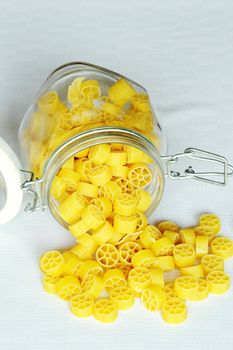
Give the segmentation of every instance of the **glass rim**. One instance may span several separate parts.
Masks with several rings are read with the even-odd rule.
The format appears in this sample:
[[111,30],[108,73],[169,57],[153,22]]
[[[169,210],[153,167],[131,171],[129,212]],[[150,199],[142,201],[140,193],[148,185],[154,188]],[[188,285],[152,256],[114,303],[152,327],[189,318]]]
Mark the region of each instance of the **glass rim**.
[[109,143],[122,143],[139,149],[148,154],[153,160],[154,171],[156,171],[157,179],[155,183],[157,187],[152,191],[152,204],[146,213],[147,217],[151,215],[157,207],[161,200],[164,190],[164,182],[165,182],[163,166],[160,153],[153,144],[153,143],[141,134],[129,129],[116,127],[101,127],[92,129],[78,134],[68,139],[58,146],[52,154],[48,158],[44,167],[42,179],[43,181],[43,191],[47,205],[50,211],[55,218],[62,226],[66,227],[68,226],[58,214],[51,196],[51,185],[54,178],[64,162],[72,156],[86,148],[100,144]]

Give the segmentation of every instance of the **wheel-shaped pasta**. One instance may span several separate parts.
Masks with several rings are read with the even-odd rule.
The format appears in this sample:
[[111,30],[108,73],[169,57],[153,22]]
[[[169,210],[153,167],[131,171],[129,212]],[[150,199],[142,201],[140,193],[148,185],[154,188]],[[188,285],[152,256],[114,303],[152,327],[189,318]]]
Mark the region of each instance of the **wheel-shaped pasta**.
[[152,277],[152,283],[153,285],[157,285],[162,288],[164,288],[165,285],[164,274],[163,270],[159,267],[153,267],[153,266],[148,269],[150,270]]
[[151,284],[152,279],[152,275],[149,269],[148,269],[144,267],[138,267],[134,268],[129,272],[128,281],[130,287],[136,292],[140,293],[147,287]]
[[72,296],[81,292],[81,287],[78,279],[74,276],[65,276],[58,281],[55,288],[56,294],[62,299],[66,300],[70,300],[70,299]]
[[92,236],[97,243],[99,245],[100,245],[107,242],[113,237],[115,232],[114,231],[113,227],[107,220],[104,224],[97,229],[92,231]]
[[52,183],[51,188],[51,194],[53,198],[58,199],[59,199],[64,192],[65,192],[66,188],[66,183],[63,179],[58,176],[55,176]]
[[130,101],[133,95],[135,95],[136,92],[132,86],[124,79],[120,79],[110,87],[108,93],[110,98],[116,105],[123,106],[125,103]]
[[97,261],[93,260],[86,260],[88,261],[84,261],[80,266],[79,271],[79,276],[82,280],[86,275],[92,274],[93,275],[102,276],[103,274],[103,269]]
[[73,224],[69,226],[68,225],[68,229],[75,238],[77,238],[82,235],[86,233],[86,232],[90,230],[90,228],[85,222],[83,219],[79,219],[78,221]]
[[179,243],[179,239],[180,237],[178,232],[170,231],[166,230],[165,232],[164,230],[163,237],[167,237],[170,238],[173,244],[177,244]]
[[48,275],[44,275],[43,278],[43,287],[46,292],[51,294],[55,294],[56,292],[56,284],[59,280],[61,278],[57,277],[53,277]]
[[120,193],[122,194],[117,195],[114,201],[114,212],[117,214],[125,216],[129,216],[133,214],[135,210],[137,202],[136,198],[133,196],[129,194],[125,193]]
[[147,225],[143,230],[141,234],[140,235],[140,239],[145,247],[146,248],[150,248],[153,243],[157,240],[163,237],[162,236],[162,235],[158,228],[152,225]]
[[105,163],[109,155],[111,150],[111,146],[108,144],[99,144],[101,145],[92,146],[90,149],[88,156],[89,159],[93,164],[100,165]]
[[182,299],[187,300],[196,300],[196,299],[198,295],[198,279],[192,276],[183,276],[176,278],[174,285],[174,289],[177,296]]
[[148,223],[147,218],[144,213],[140,212],[141,211],[136,210],[134,214],[133,214],[136,218],[137,219],[136,232],[142,231],[146,226]]
[[221,226],[221,222],[217,215],[209,213],[208,213],[200,216],[199,220],[199,224],[202,226],[208,226],[213,229],[214,234],[215,234],[219,233]]
[[68,90],[67,98],[70,103],[74,105],[78,105],[81,104],[81,87],[84,80],[84,78],[82,77],[78,77],[80,78],[77,78],[69,85]]
[[139,251],[132,256],[131,262],[134,267],[138,267],[137,266],[141,267],[145,267],[149,268],[150,267],[156,263],[156,259],[154,255],[151,250],[147,249],[142,249],[144,250]]
[[206,279],[202,278],[198,278],[198,293],[196,298],[197,299],[193,298],[193,301],[199,301],[203,300],[207,298],[209,294],[209,283]]
[[105,217],[101,212],[97,206],[93,205],[89,205],[83,210],[82,215],[81,214],[83,220],[88,227],[92,229],[98,229],[105,221]]
[[66,184],[66,190],[70,192],[73,192],[77,190],[77,187],[79,183],[80,179],[80,175],[76,172],[71,169],[64,168],[59,171],[58,175]]
[[135,197],[136,197],[137,201],[136,209],[142,212],[146,212],[146,211],[150,206],[152,202],[151,194],[147,191],[146,190],[136,189],[134,193]]
[[91,274],[87,274],[83,279],[81,283],[81,288],[82,292],[87,293],[93,297],[96,298],[98,298],[104,288],[104,281],[102,277],[95,275]]
[[80,94],[81,100],[83,104],[88,104],[94,100],[98,99],[99,98],[101,93],[99,84],[97,80],[86,80],[82,82]]
[[89,171],[88,176],[92,184],[98,186],[102,186],[104,185],[111,180],[112,175],[110,170],[108,166],[106,165],[99,165],[95,167],[94,167]]
[[174,289],[174,282],[169,282],[165,284],[164,290],[166,295],[166,299],[176,298],[177,296]]
[[171,221],[162,221],[164,222],[160,222],[157,226],[161,233],[163,234],[165,230],[166,231],[171,231],[178,232],[179,230],[179,228],[176,223],[175,223]]
[[173,255],[175,263],[178,267],[185,267],[193,265],[194,261],[195,263],[196,256],[195,251],[192,245],[188,244],[179,244],[175,246],[173,250]]
[[180,268],[180,272],[181,276],[193,276],[197,278],[204,278],[204,272],[203,268],[201,264],[196,264],[198,265],[195,265],[187,267],[182,267]]
[[150,104],[148,95],[140,93],[136,93],[138,94],[133,95],[131,99],[132,104],[134,108],[142,112],[149,112],[151,108],[150,109]]
[[143,156],[143,152],[137,148],[131,146],[127,146],[127,144],[124,148],[126,152],[127,158],[127,163],[130,164],[141,162]]
[[65,262],[64,258],[60,252],[58,251],[49,251],[42,255],[42,256],[40,259],[40,267],[43,272],[48,275],[54,277],[58,277],[62,275]]
[[121,151],[110,152],[107,159],[106,158],[105,164],[109,165],[110,166],[123,166],[125,165],[127,161],[127,157],[126,152],[119,150]]
[[107,271],[106,271],[104,275],[104,279],[105,285],[104,283],[105,288],[108,292],[111,290],[121,286],[126,286],[126,280],[124,275],[122,271],[117,269],[111,269]]
[[190,244],[195,247],[196,240],[196,236],[193,229],[188,228],[186,229],[182,229],[179,231],[180,241],[182,243]]
[[117,286],[119,287],[114,287],[114,288],[110,290],[109,297],[112,300],[116,303],[119,310],[124,310],[128,309],[133,306],[134,302],[134,293],[132,289],[126,286]]
[[151,285],[143,290],[142,293],[141,300],[142,298],[142,303],[147,310],[151,312],[154,312],[160,309],[161,309],[162,306],[166,299],[166,295],[163,289],[160,287],[156,285]]
[[88,203],[91,204],[92,204],[98,207],[102,214],[104,214],[105,217],[109,217],[112,212],[112,203],[110,199],[109,198],[101,197],[96,197],[98,198],[94,198]]
[[96,259],[99,263],[102,266],[106,268],[110,268],[114,267],[117,263],[119,259],[119,253],[116,247],[115,248],[112,244],[106,243],[105,243],[100,246],[99,247],[96,252]]
[[76,188],[78,192],[82,194],[84,196],[91,198],[96,198],[98,196],[98,192],[99,190],[98,186],[88,183],[80,181],[79,182],[77,185],[77,188]]
[[202,236],[200,235],[206,236],[208,237],[208,241],[211,242],[213,240],[214,234],[213,228],[209,226],[197,226],[193,228],[195,235],[199,235]]
[[152,179],[152,173],[149,167],[144,163],[137,163],[132,165],[131,164],[128,176],[128,178],[130,182],[134,187],[135,188],[139,189],[143,189],[151,183]]
[[207,280],[209,283],[209,290],[211,293],[218,294],[223,294],[229,290],[230,286],[230,278],[225,272],[221,271],[213,270],[215,271],[211,271],[207,276]]
[[197,235],[196,238],[196,257],[199,258],[200,258],[205,255],[208,254],[209,246],[209,240],[208,236],[202,235]]
[[79,276],[79,269],[83,262],[79,257],[74,254],[75,253],[69,252],[73,255],[71,257],[67,259],[65,265],[63,269],[63,275],[73,275],[77,277]]
[[115,197],[119,194],[121,193],[121,189],[119,185],[114,181],[111,180],[104,185],[99,188],[99,192],[98,192],[100,197],[102,197],[110,199],[112,201],[114,201]]
[[136,242],[132,241],[130,241],[123,243],[119,248],[119,257],[121,262],[127,265],[131,265],[131,261],[134,255],[142,249],[140,245]]
[[120,177],[115,179],[115,183],[118,185],[121,190],[122,193],[127,193],[133,195],[135,194],[135,189],[133,185],[128,179],[122,178],[121,179]]
[[89,178],[88,175],[91,170],[92,170],[93,166],[90,160],[86,158],[80,158],[82,159],[75,160],[74,165],[74,169],[80,176],[80,180],[84,182],[89,182]]
[[38,107],[41,112],[50,113],[52,113],[56,111],[58,107],[59,102],[59,98],[57,92],[55,91],[49,91],[48,93],[40,97],[38,101],[37,102]]
[[225,237],[221,236],[223,237],[218,237],[214,239],[211,243],[211,253],[218,255],[224,259],[227,259],[233,256],[233,241],[227,237]]
[[174,246],[171,239],[167,237],[162,237],[154,242],[150,247],[152,251],[155,255],[156,256],[172,255],[173,250]]
[[219,271],[223,271],[224,269],[224,262],[223,258],[217,255],[213,254],[208,254],[204,256],[203,256],[201,260],[201,264],[205,274],[207,274],[206,275],[212,271],[216,270]]
[[156,265],[162,269],[162,271],[167,272],[171,271],[175,269],[175,265],[173,256],[166,255],[164,256],[157,256],[156,259]]
[[182,299],[178,298],[168,298],[164,303],[162,307],[162,317],[165,322],[172,324],[177,324],[181,323],[185,321],[187,317],[187,308],[185,303]]
[[137,219],[135,215],[128,216],[118,215],[120,214],[115,214],[114,217],[114,222],[113,226],[116,232],[118,232],[126,234],[131,234],[135,232],[137,227]]
[[87,200],[84,196],[77,192],[73,192],[64,202],[62,202],[59,208],[59,212],[61,216],[65,221],[71,225],[78,221],[78,220],[81,216],[81,213],[86,206],[88,205],[88,201]]
[[107,298],[103,298],[96,301],[93,308],[93,314],[94,318],[101,322],[105,323],[109,323],[113,322],[117,319],[118,315],[117,305],[114,301]]
[[75,295],[71,298],[70,303],[70,307],[71,311],[75,316],[79,317],[84,318],[88,317],[92,315],[92,311],[94,304],[94,298],[90,295],[87,293],[82,293]]

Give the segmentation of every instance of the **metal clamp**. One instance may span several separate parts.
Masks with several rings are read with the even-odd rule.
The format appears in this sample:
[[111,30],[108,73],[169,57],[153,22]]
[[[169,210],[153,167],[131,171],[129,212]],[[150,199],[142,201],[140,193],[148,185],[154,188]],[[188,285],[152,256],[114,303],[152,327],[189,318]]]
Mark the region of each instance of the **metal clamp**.
[[[233,166],[229,164],[226,158],[222,156],[209,152],[194,148],[188,148],[182,153],[171,156],[166,156],[161,158],[166,162],[167,175],[169,178],[177,180],[188,179],[193,179],[213,184],[222,186],[226,185],[228,177],[233,175]],[[182,173],[179,171],[175,171],[172,169],[174,164],[178,162],[180,158],[189,158],[193,159],[207,162],[211,162],[222,166],[224,170],[220,171],[211,171],[197,172],[194,170],[192,165],[188,166]],[[211,177],[218,177],[221,176],[222,180],[215,180]]]
[[29,176],[29,179],[24,182],[21,186],[22,190],[32,195],[33,197],[32,203],[28,203],[25,208],[25,212],[30,213],[40,210],[44,211],[46,207],[44,203],[43,197],[42,194],[41,186],[43,182],[43,179],[37,179],[33,180],[33,173],[29,171],[26,171],[21,169],[21,171],[25,176]]

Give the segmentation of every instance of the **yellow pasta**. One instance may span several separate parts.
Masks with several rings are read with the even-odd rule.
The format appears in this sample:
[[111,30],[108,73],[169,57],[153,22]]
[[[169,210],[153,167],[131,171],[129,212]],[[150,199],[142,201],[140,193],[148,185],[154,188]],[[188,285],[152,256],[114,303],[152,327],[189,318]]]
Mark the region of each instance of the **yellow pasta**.
[[110,199],[109,198],[101,197],[97,197],[99,198],[95,198],[90,201],[89,204],[92,204],[98,207],[101,212],[105,217],[109,217],[112,212],[112,203]]
[[81,216],[81,214],[84,209],[88,204],[88,202],[86,198],[77,192],[73,192],[67,199],[62,202],[59,208],[59,212],[61,216],[67,223],[72,224],[78,221],[78,220]]
[[105,221],[105,217],[101,212],[97,206],[91,204],[84,209],[82,213],[82,218],[86,225],[87,225],[92,229],[98,229]]
[[67,168],[73,170],[74,166],[74,159],[75,158],[71,157],[64,163],[63,162],[62,169],[63,169]]
[[120,193],[121,193],[121,189],[116,182],[112,181],[109,181],[104,185],[99,188],[99,195],[100,197],[104,197],[110,199],[112,201],[114,201],[115,197]]
[[142,212],[146,212],[146,211],[150,206],[152,202],[152,199],[150,193],[144,190],[138,189],[136,189],[134,193],[135,193],[135,198],[136,196],[137,202],[136,209]]
[[115,103],[120,106],[124,105],[126,102],[130,101],[133,95],[135,95],[135,91],[136,92],[132,86],[125,80],[124,79],[120,79],[110,87],[108,93],[111,100]]
[[54,91],[49,91],[48,93],[40,97],[37,103],[39,110],[46,113],[52,113],[56,111],[58,107],[59,103],[59,98],[56,92]]
[[113,152],[111,151],[108,156],[108,157],[104,163],[110,166],[124,166],[126,163],[127,158],[126,153],[127,152],[121,151]]
[[66,185],[65,181],[61,178],[57,176],[55,176],[52,183],[51,188],[51,193],[52,197],[56,199],[60,199],[60,198],[65,191],[66,189]]
[[98,81],[94,80],[84,80],[81,86],[80,96],[81,94],[81,99],[84,104],[88,104],[94,100],[99,98],[101,93],[100,88]]
[[81,87],[84,80],[84,78],[76,78],[68,88],[68,93],[67,98],[70,103],[74,105],[78,105],[81,104]]
[[125,216],[129,216],[133,214],[136,207],[137,201],[135,197],[129,194],[125,193],[120,193],[122,194],[117,195],[114,201],[114,212],[117,214]]
[[72,192],[76,191],[77,190],[80,178],[79,174],[72,170],[67,168],[64,168],[59,171],[58,176],[63,179],[63,180],[66,184],[66,190]]
[[88,183],[79,181],[76,188],[78,192],[84,196],[91,198],[94,198],[98,196],[98,192],[99,190],[98,186]]
[[89,251],[90,255],[93,255],[95,252],[98,246],[97,242],[94,239],[90,234],[86,233],[84,233],[78,237],[78,242],[82,245]]
[[110,153],[111,147],[110,145],[106,144],[99,144],[101,145],[93,146],[91,147],[88,156],[89,160],[94,164],[99,165],[101,165],[105,163]]
[[129,168],[128,167],[124,165],[119,165],[121,166],[111,166],[109,167],[112,175],[114,177],[118,177],[122,178],[127,179],[129,171]]
[[102,186],[104,185],[111,180],[112,176],[111,172],[108,166],[106,165],[100,165],[93,168],[89,171],[88,176],[92,184],[98,186]]
[[130,181],[135,188],[143,189],[144,188],[150,184],[152,180],[152,173],[149,167],[144,163],[136,163],[132,165],[131,164],[128,176],[129,181]]
[[109,241],[114,235],[114,230],[112,226],[109,222],[106,221],[106,222],[97,229],[92,231],[92,236],[99,246],[100,245],[104,243]]
[[133,95],[131,99],[132,104],[134,108],[140,111],[145,112],[149,112],[150,110],[149,97],[145,94],[138,93],[134,95]]
[[75,238],[77,238],[81,235],[85,233],[90,230],[90,228],[85,222],[83,219],[79,219],[78,221],[68,227],[68,229]]

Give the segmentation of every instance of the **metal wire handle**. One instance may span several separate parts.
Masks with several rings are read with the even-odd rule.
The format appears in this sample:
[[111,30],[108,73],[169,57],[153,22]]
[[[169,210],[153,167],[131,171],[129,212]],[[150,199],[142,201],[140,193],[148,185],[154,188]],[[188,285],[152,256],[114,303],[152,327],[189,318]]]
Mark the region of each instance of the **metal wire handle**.
[[29,179],[24,182],[21,186],[22,190],[32,195],[33,197],[32,203],[28,203],[25,208],[24,211],[28,213],[32,213],[32,212],[40,210],[44,211],[46,207],[44,203],[44,202],[41,190],[41,186],[44,180],[43,178],[33,180],[33,173],[29,171],[23,170],[21,168],[21,171],[24,175],[29,177]]
[[[165,161],[167,172],[166,176],[172,179],[178,180],[187,179],[193,179],[204,182],[208,183],[222,186],[226,185],[229,176],[233,176],[233,166],[229,164],[226,158],[217,154],[202,150],[194,148],[187,148],[184,152],[175,155],[162,157],[162,160]],[[223,166],[223,171],[200,172],[196,172],[191,165],[186,169],[182,173],[178,171],[174,171],[172,168],[173,164],[178,162],[180,158],[189,158],[197,160],[205,161],[206,162],[211,162]],[[214,180],[210,177],[215,177],[220,176],[224,179],[221,181]]]

